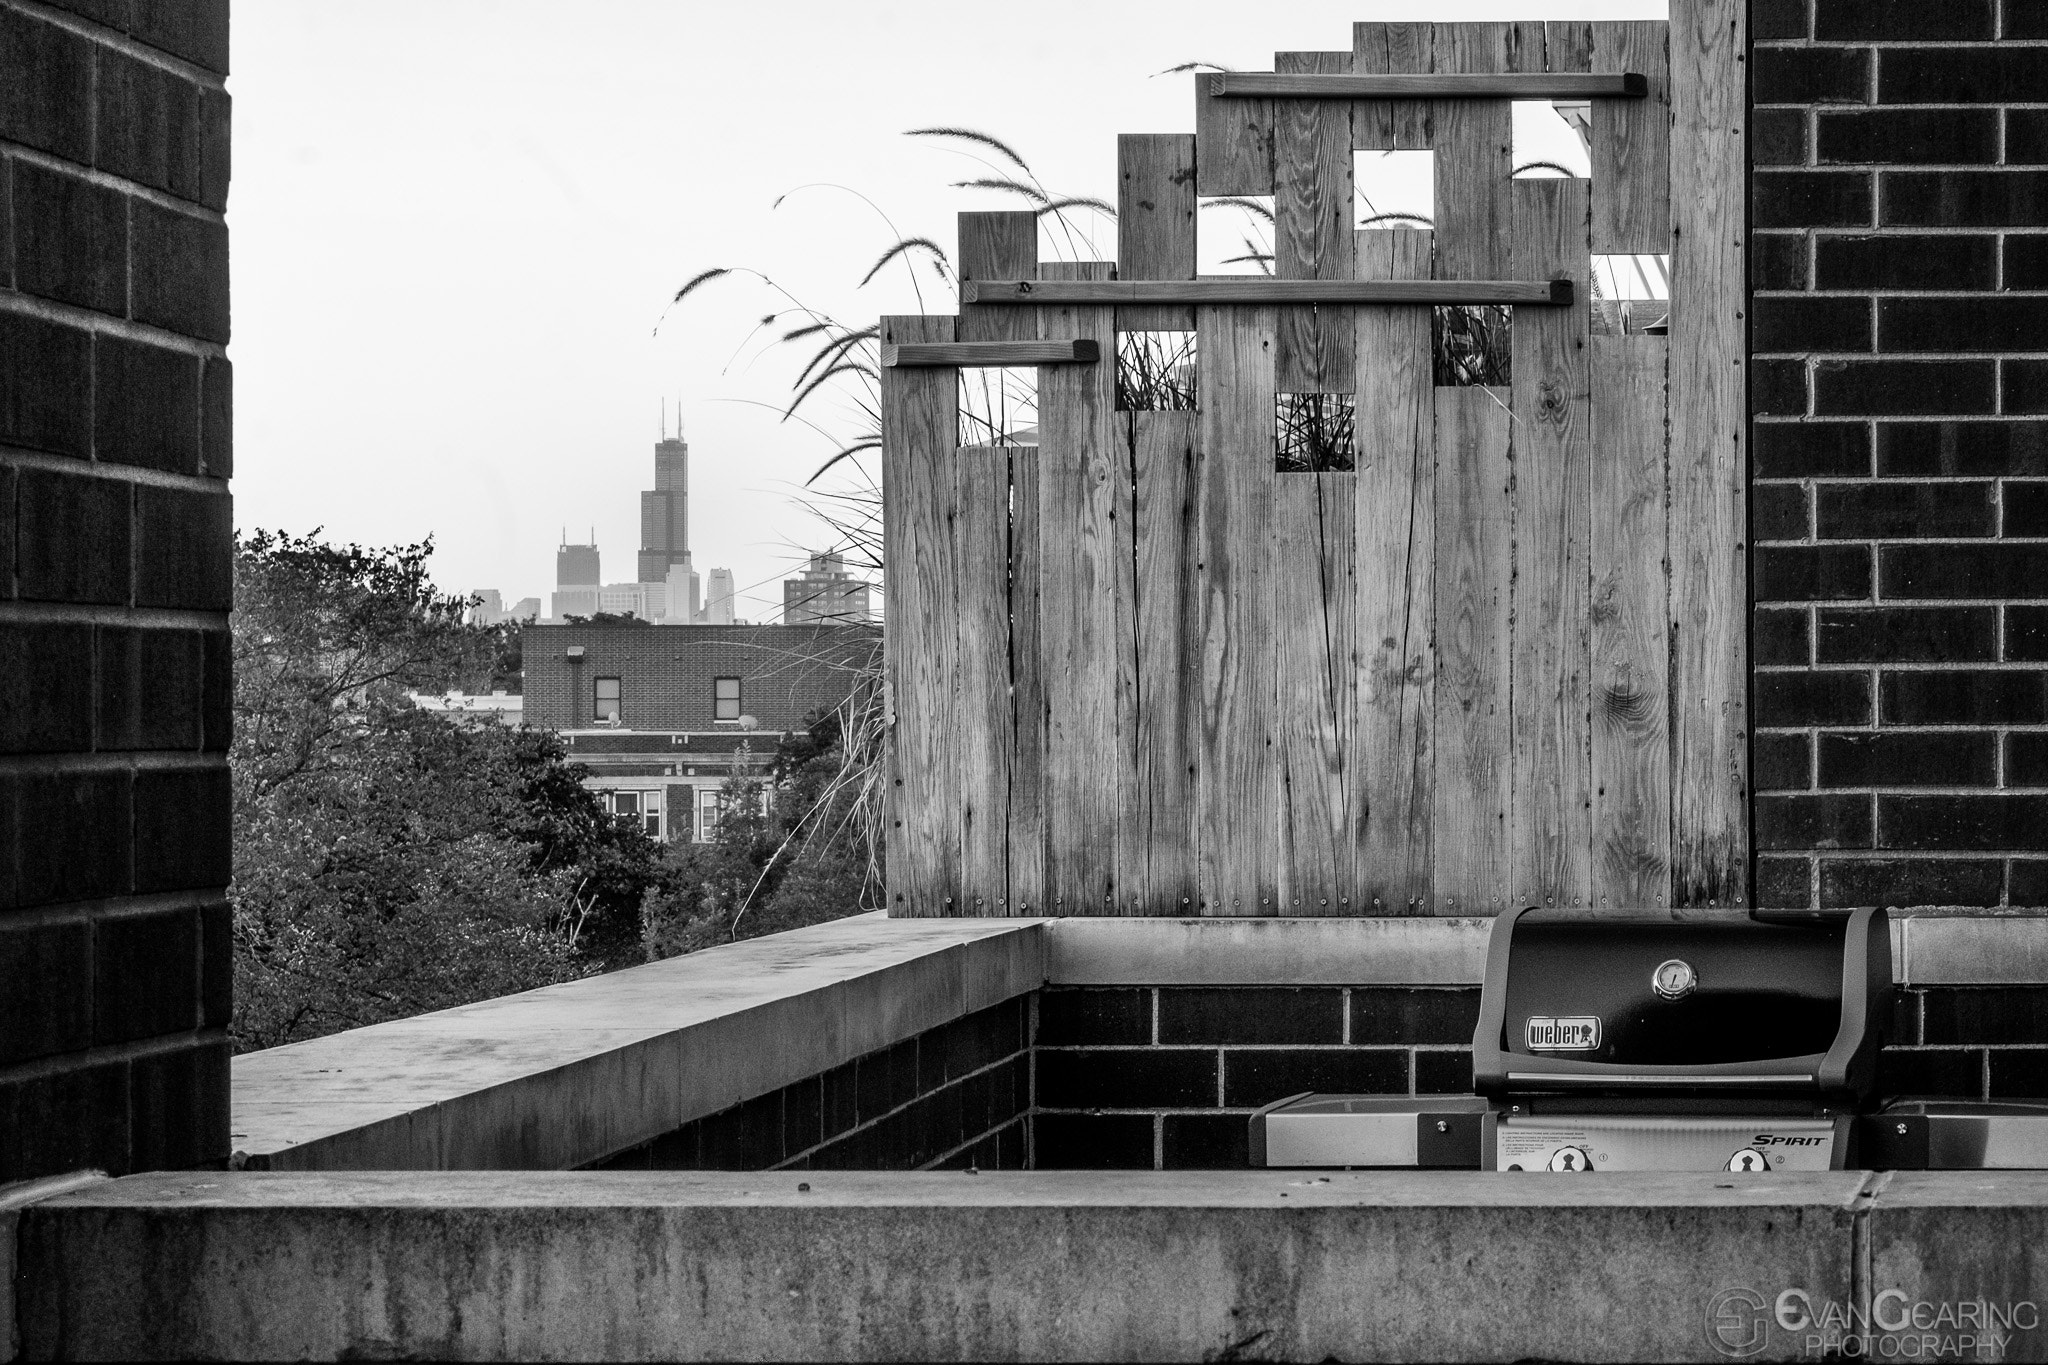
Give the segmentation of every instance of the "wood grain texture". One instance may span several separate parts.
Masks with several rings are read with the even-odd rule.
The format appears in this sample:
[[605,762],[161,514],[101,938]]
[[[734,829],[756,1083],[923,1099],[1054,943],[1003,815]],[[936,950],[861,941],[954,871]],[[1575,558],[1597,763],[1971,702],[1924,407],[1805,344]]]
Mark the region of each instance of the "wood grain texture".
[[959,213],[956,263],[963,290],[956,337],[960,342],[1037,341],[1040,333],[1034,319],[1009,317],[998,311],[970,306],[964,286],[969,282],[987,279],[1031,279],[1037,275],[1037,216],[1030,211],[1004,212],[967,212]]
[[1624,61],[1647,78],[1648,98],[1631,102],[1596,102],[1591,109],[1592,250],[1600,254],[1659,254],[1671,251],[1671,180],[1669,162],[1671,114],[1667,39],[1668,25],[1661,21],[1601,21],[1590,25],[1595,65]]
[[[958,883],[959,864],[954,789],[958,768],[953,729],[956,642],[950,605],[955,595],[951,522],[954,494],[951,465],[957,441],[957,381],[952,371],[898,370],[883,372],[880,412],[884,474],[886,652],[890,726],[887,849],[887,898],[891,916],[943,915]],[[879,322],[884,345],[952,341],[954,318],[887,315]]]
[[[1513,894],[1517,903],[1583,908],[1590,897],[1592,830],[1589,525],[1593,458],[1587,307],[1515,311],[1512,318],[1513,459],[1515,474],[1512,746],[1514,755]],[[1589,266],[1589,197],[1584,179],[1537,178],[1514,181],[1510,196],[1515,266],[1567,275],[1583,285]]]
[[[1126,134],[1118,136],[1118,275],[1125,280],[1193,280],[1197,272],[1197,198],[1195,186],[1196,138],[1186,134]],[[1192,307],[1133,305],[1119,309],[1116,320],[1118,331],[1193,330],[1194,322]]]
[[1197,311],[1199,382],[1204,399],[1199,419],[1196,468],[1197,570],[1201,607],[1201,755],[1197,783],[1203,913],[1215,915],[1269,915],[1277,912],[1277,773],[1272,587],[1265,549],[1273,529],[1275,397],[1273,378],[1274,318],[1271,309],[1204,309]]
[[955,517],[953,521],[957,686],[954,696],[954,724],[959,770],[956,805],[960,854],[960,881],[955,903],[958,915],[1006,914],[1011,743],[1009,588],[1009,449],[1002,447],[960,447],[953,464]]
[[1008,715],[1011,727],[1008,851],[1009,904],[1014,914],[1044,913],[1046,899],[1044,789],[1046,716],[1043,668],[1039,646],[1039,450],[1037,446],[1008,447],[1011,485],[1009,544],[1010,571],[1011,689]]
[[[1565,79],[1577,79],[1579,74],[1597,71],[1593,58],[1591,23],[1579,20],[1550,20],[1543,23],[1544,70]],[[1627,97],[1637,101],[1647,95],[1647,82],[1642,82],[1636,88],[1639,92]],[[1520,63],[1526,71],[1529,65],[1525,54]]]
[[1670,905],[1670,756],[1667,724],[1666,395],[1667,338],[1632,335],[1590,337],[1594,443],[1600,467],[1592,486],[1591,514],[1594,814],[1593,905],[1604,912]]
[[1218,98],[1212,91],[1208,72],[1193,74],[1196,119],[1197,193],[1206,196],[1273,194],[1274,174],[1272,131],[1273,105],[1266,100]]
[[1436,909],[1443,913],[1492,913],[1510,903],[1512,768],[1510,757],[1510,591],[1512,533],[1509,392],[1503,388],[1449,387],[1434,389],[1437,458],[1436,621],[1438,660],[1435,694],[1436,763],[1432,787]]
[[1744,202],[1745,7],[1734,0],[1676,0],[1671,9],[1673,290],[1669,370],[1681,380],[1670,388],[1672,621],[1673,897],[1677,905],[1739,906],[1748,902],[1748,762],[1746,586],[1744,232],[1731,207]]
[[[1114,909],[1119,789],[1119,639],[1117,630],[1118,534],[1115,518],[1122,476],[1115,427],[1113,370],[1107,366],[1062,366],[1039,370],[1039,644],[1047,720],[1044,794],[1047,888],[1055,914],[1103,914]],[[1090,339],[1113,345],[1111,309],[1100,304],[1040,309],[1040,325],[1046,340]],[[1048,279],[1108,278],[1108,263],[1048,264],[1041,267]]]
[[[1279,105],[1296,101],[1343,100],[1454,100],[1461,99],[1562,100],[1587,99],[1640,100],[1647,89],[1640,74],[1623,72],[1550,74],[1539,70],[1498,75],[1425,74],[1419,75],[1311,74],[1240,72],[1211,75],[1212,89],[1217,98],[1267,98]],[[1275,119],[1285,119],[1286,110],[1276,109]]]
[[929,344],[884,345],[881,349],[882,368],[935,367],[1014,367],[1060,364],[1096,364],[1101,358],[1101,347],[1093,341],[1012,341]]
[[[1509,230],[1507,188],[1511,172],[1511,103],[1506,99],[1446,101],[1433,106],[1434,212],[1438,279],[1486,279],[1507,277]],[[1434,69],[1440,73],[1494,73],[1512,70],[1515,26],[1503,23],[1433,24],[1431,47]]]
[[[1434,402],[1429,315],[1416,309],[1360,308],[1356,317],[1358,380],[1357,419],[1356,568],[1358,672],[1354,689],[1355,737],[1348,774],[1350,811],[1358,850],[1358,914],[1427,913],[1432,892],[1435,654],[1433,644],[1436,515]],[[1420,278],[1430,272],[1431,234],[1407,229],[1372,229],[1358,233],[1357,268],[1363,278]]]
[[1350,913],[1357,864],[1346,771],[1353,752],[1351,692],[1356,672],[1355,528],[1357,476],[1351,472],[1277,474],[1272,558],[1279,736],[1280,914],[1331,915]]
[[[1113,304],[1162,303],[1214,306],[1225,304],[1395,304],[1430,305],[1490,303],[1533,307],[1570,306],[1574,296],[1568,281],[1443,277],[1424,281],[1288,280],[1260,277],[1234,277],[1181,282],[1101,281],[1068,282],[984,281],[963,286],[963,296],[973,302],[1017,308],[1085,303]],[[1503,175],[1501,200],[1504,205],[1506,179]]]
[[1139,884],[1130,889],[1153,915],[1197,914],[1199,858],[1195,773],[1200,751],[1200,595],[1197,588],[1194,501],[1196,418],[1193,412],[1143,411],[1122,414],[1135,473],[1136,627],[1136,799],[1120,810],[1120,822],[1141,835],[1144,857]]
[[[1275,274],[1283,280],[1354,280],[1354,196],[1352,166],[1352,105],[1336,100],[1298,100],[1281,103],[1275,112]],[[1340,305],[1280,309],[1276,337],[1276,384],[1281,392],[1351,392],[1355,383],[1351,310]],[[1352,53],[1284,52],[1275,54],[1275,69],[1282,72],[1349,72]]]

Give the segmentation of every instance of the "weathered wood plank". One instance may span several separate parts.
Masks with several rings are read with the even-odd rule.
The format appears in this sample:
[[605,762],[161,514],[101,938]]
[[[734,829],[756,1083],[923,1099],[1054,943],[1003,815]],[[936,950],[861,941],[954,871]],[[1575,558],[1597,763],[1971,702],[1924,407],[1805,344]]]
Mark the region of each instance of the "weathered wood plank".
[[[1507,189],[1511,173],[1511,104],[1507,98],[1447,101],[1433,107],[1434,211],[1438,279],[1492,279],[1507,276],[1509,229]],[[1513,26],[1505,23],[1433,24],[1432,59],[1437,73],[1498,73],[1510,71],[1513,61]]]
[[1648,98],[1632,102],[1595,102],[1591,110],[1592,250],[1600,254],[1661,254],[1671,250],[1671,181],[1669,163],[1671,117],[1667,38],[1668,25],[1662,21],[1602,21],[1592,24],[1593,62],[1610,65],[1621,60],[1646,77]]
[[[1259,277],[1215,278],[1192,281],[1090,281],[1084,282],[984,281],[963,285],[963,297],[981,305],[1044,306],[1084,303],[1105,304],[1155,303],[1212,306],[1227,304],[1407,304],[1411,305],[1498,304],[1539,307],[1571,305],[1573,296],[1569,281],[1444,277],[1425,281],[1287,280]],[[1497,253],[1491,250],[1481,254],[1506,260],[1504,243]],[[1503,205],[1507,178],[1503,172],[1500,182]]]
[[1276,476],[1272,565],[1274,585],[1280,780],[1280,914],[1329,915],[1352,913],[1356,865],[1346,770],[1353,753],[1351,689],[1355,679],[1355,529],[1357,476],[1351,472],[1290,472]]
[[[1358,363],[1356,541],[1359,670],[1355,686],[1356,737],[1348,772],[1359,865],[1357,914],[1426,914],[1431,902],[1434,763],[1436,461],[1430,315],[1414,309],[1360,308],[1356,318]],[[1373,229],[1358,233],[1357,268],[1362,278],[1426,278],[1431,263],[1431,234],[1407,229]]]
[[[1125,134],[1118,137],[1118,276],[1132,280],[1193,280],[1197,272],[1197,196],[1195,186],[1196,138],[1187,134]],[[1134,305],[1118,309],[1116,321],[1118,331],[1193,330],[1193,308]]]
[[1143,411],[1124,414],[1135,477],[1137,648],[1136,810],[1121,810],[1120,821],[1142,829],[1145,860],[1142,882],[1136,890],[1150,914],[1195,915],[1200,894],[1196,780],[1201,734],[1200,594],[1197,587],[1194,500],[1196,416],[1186,411]]
[[1014,738],[1010,712],[1009,542],[1009,451],[1005,447],[972,446],[959,449],[954,464],[954,541],[957,684],[953,722],[959,758],[959,778],[956,802],[961,867],[955,912],[965,915],[1003,914],[1008,882],[1010,747]]
[[1672,612],[1673,896],[1677,905],[1740,905],[1748,902],[1748,740],[1747,693],[1744,310],[1745,234],[1732,225],[1731,206],[1743,203],[1746,10],[1737,0],[1676,0],[1671,9],[1673,294],[1670,329],[1670,371],[1681,378],[1670,390]]
[[1274,173],[1271,103],[1263,100],[1218,98],[1212,91],[1209,73],[1196,73],[1193,78],[1196,109],[1197,193],[1205,196],[1266,195],[1273,193]]
[[1444,914],[1494,912],[1509,904],[1511,861],[1510,661],[1511,485],[1509,392],[1503,388],[1450,387],[1434,389],[1437,458],[1436,623],[1438,658],[1435,694],[1436,765],[1433,782],[1435,907]]
[[[1281,280],[1354,280],[1354,195],[1352,165],[1352,105],[1339,101],[1290,101],[1278,107],[1275,119],[1275,273]],[[1351,311],[1339,305],[1281,308],[1276,336],[1276,385],[1281,392],[1351,392],[1355,384]],[[1345,72],[1353,62],[1352,53],[1284,52],[1275,54],[1276,71],[1289,72]]]
[[[1587,308],[1515,311],[1512,321],[1512,381],[1515,544],[1512,697],[1514,898],[1519,903],[1583,908],[1590,896],[1592,831],[1590,643],[1588,613],[1592,437]],[[1515,181],[1511,187],[1514,265],[1567,275],[1582,284],[1589,269],[1589,198],[1585,180],[1541,178]]]
[[[1392,150],[1395,146],[1394,128],[1396,104],[1385,100],[1368,100],[1354,104],[1352,110],[1353,145],[1355,150]],[[1352,75],[1375,77],[1387,75],[1390,69],[1388,25],[1374,22],[1358,22],[1353,25]]]
[[[881,426],[884,473],[886,652],[890,726],[887,851],[887,905],[892,916],[930,916],[944,914],[959,882],[957,826],[951,814],[958,766],[953,727],[956,644],[950,604],[955,596],[952,531],[954,489],[951,466],[957,441],[957,380],[950,371],[900,370],[885,372],[881,387]],[[952,340],[953,317],[887,316],[880,323],[884,345]]]
[[[1435,26],[1425,22],[1388,23],[1385,29],[1388,52],[1387,71],[1391,74],[1424,74],[1435,70]],[[1403,101],[1391,103],[1393,145],[1396,150],[1428,150],[1434,145],[1434,103],[1427,101]]]
[[1632,72],[1583,73],[1548,73],[1536,70],[1493,75],[1463,74],[1304,74],[1245,72],[1219,73],[1208,76],[1216,99],[1264,99],[1278,103],[1321,100],[1478,99],[1534,100],[1585,99],[1641,100],[1648,90],[1643,74]]
[[956,334],[960,342],[1037,341],[1038,329],[1033,320],[1012,318],[995,311],[973,306],[963,288],[969,282],[987,279],[1031,279],[1037,275],[1037,218],[1031,211],[1004,211],[996,212],[963,212],[958,215],[956,264],[964,292]]
[[882,368],[933,367],[1015,367],[1062,364],[1096,364],[1101,358],[1101,346],[1093,340],[1067,341],[1018,341],[885,345],[881,349]]
[[1201,601],[1201,756],[1197,784],[1203,913],[1218,915],[1271,915],[1277,910],[1278,775],[1275,748],[1275,679],[1272,584],[1264,550],[1273,527],[1275,394],[1272,359],[1274,320],[1271,309],[1204,309],[1197,316],[1201,393],[1196,475],[1199,586]]
[[1039,451],[1037,446],[1009,446],[1011,488],[1009,544],[1010,575],[1011,693],[1010,795],[1008,801],[1008,904],[1013,914],[1044,913],[1046,902],[1044,792],[1046,714],[1043,671],[1039,646]]
[[[1040,652],[1047,715],[1045,793],[1047,884],[1054,914],[1103,914],[1113,909],[1119,788],[1118,740],[1117,529],[1114,520],[1119,482],[1111,367],[1044,367],[1038,372],[1039,444]],[[1107,305],[1080,305],[1042,310],[1039,321],[1046,340],[1090,339],[1112,345],[1113,319]],[[1048,279],[1108,278],[1110,264],[1043,264]]]
[[1601,467],[1593,483],[1591,514],[1594,816],[1593,905],[1600,910],[1655,909],[1670,905],[1670,759],[1667,723],[1666,544],[1666,337],[1634,335],[1590,337],[1594,441]]

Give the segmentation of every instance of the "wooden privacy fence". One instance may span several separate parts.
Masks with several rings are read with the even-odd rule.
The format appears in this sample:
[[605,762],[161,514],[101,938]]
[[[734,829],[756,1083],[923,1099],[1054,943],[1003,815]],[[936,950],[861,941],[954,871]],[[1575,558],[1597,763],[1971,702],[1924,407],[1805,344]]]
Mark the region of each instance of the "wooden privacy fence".
[[[959,316],[885,317],[883,391],[891,760],[888,877],[891,914],[1345,915],[1488,912],[1518,902],[1598,908],[1742,903],[1747,893],[1739,10],[1679,4],[1671,23],[1357,25],[1353,52],[1279,54],[1275,72],[1197,76],[1197,134],[1120,138],[1118,263],[1040,263],[1033,214],[961,215]],[[1273,195],[1275,278],[1196,279],[1198,195]],[[1434,230],[1354,228],[1352,152],[1412,148],[1434,152]],[[1513,177],[1509,101],[1518,97],[1590,99],[1590,179]],[[1505,385],[1437,386],[1430,305],[1511,304],[1511,361]],[[1038,365],[1036,445],[960,445],[959,365]],[[1669,335],[1596,330],[1588,275],[1594,254],[1670,255]],[[1195,409],[1118,411],[1119,333],[1193,329]],[[1348,395],[1355,415],[1351,467],[1277,468],[1275,411],[1290,394]]]

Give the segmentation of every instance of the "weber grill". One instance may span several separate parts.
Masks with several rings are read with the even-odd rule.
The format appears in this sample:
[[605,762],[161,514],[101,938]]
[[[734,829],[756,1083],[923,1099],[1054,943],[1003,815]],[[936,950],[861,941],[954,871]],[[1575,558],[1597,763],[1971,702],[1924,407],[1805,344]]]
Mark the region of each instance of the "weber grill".
[[1251,1116],[1252,1164],[1277,1167],[1404,1167],[1558,1172],[2048,1168],[2048,1106],[1904,1100],[1873,1109],[1877,1056],[1890,1010],[1892,967],[1887,914],[1866,910],[1831,919],[1678,921],[1665,918],[1589,918],[1525,908],[1494,921],[1473,1052],[1473,1093],[1447,1096],[1297,1095]]

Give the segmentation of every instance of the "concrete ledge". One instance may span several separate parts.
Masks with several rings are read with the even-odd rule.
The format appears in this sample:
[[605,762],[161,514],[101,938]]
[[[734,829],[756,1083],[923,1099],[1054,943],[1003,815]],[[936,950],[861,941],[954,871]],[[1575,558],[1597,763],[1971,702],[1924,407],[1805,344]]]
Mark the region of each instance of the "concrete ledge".
[[1068,918],[1046,920],[1048,985],[1470,985],[1483,980],[1490,917],[1411,918],[1221,918],[1199,919]]
[[884,920],[879,913],[705,951],[669,961],[238,1057],[233,1066],[233,1142],[248,1169],[567,1169],[596,1161],[682,1125],[1036,988],[1045,978],[1038,922],[1026,920]]
[[[1146,1359],[1715,1360],[1706,1315],[1723,1288],[1804,1289],[1816,1302],[1852,1300],[1870,1177],[1836,1173],[1736,1183],[1725,1177],[1147,1172],[931,1174],[158,1175],[135,1177],[47,1200],[22,1213],[21,1334],[33,1358],[249,1358]],[[1961,1215],[1998,1209],[2006,1197],[1996,1180],[1958,1200]],[[1798,1345],[1778,1331],[1761,1360],[1792,1355]]]

